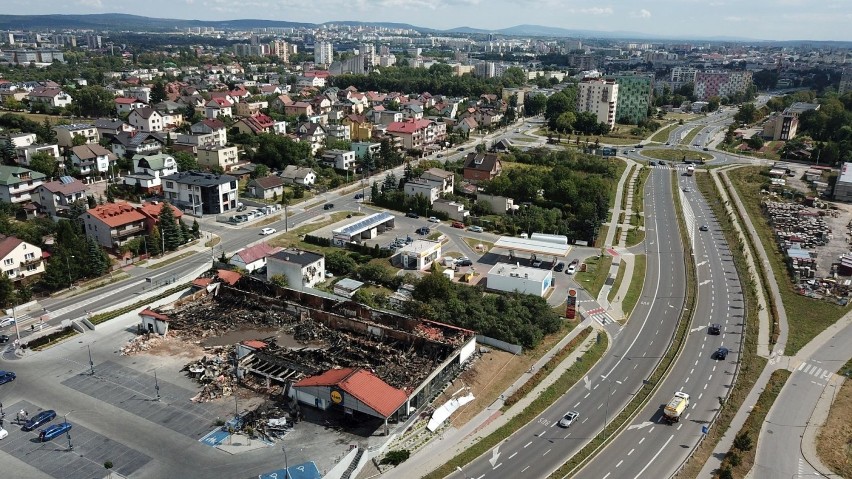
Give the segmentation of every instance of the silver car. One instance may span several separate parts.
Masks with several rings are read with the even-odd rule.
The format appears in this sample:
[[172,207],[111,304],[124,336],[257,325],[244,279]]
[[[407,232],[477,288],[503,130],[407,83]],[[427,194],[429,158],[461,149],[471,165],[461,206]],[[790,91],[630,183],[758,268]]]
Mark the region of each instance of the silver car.
[[570,411],[565,414],[558,424],[560,427],[567,428],[579,417],[579,413],[576,411]]

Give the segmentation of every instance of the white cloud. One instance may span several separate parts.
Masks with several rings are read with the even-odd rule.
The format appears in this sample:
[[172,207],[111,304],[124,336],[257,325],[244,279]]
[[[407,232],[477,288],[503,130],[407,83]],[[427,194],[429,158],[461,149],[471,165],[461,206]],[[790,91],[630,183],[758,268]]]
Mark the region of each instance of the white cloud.
[[568,9],[567,12],[576,14],[597,15],[610,15],[614,13],[613,9],[610,7],[590,7],[592,8],[572,9]]
[[651,17],[652,16],[650,11],[646,9],[641,9],[638,11],[634,12],[631,14],[633,17],[646,19]]
[[100,0],[77,0],[77,4],[81,5],[82,6],[94,8],[103,8],[102,1]]

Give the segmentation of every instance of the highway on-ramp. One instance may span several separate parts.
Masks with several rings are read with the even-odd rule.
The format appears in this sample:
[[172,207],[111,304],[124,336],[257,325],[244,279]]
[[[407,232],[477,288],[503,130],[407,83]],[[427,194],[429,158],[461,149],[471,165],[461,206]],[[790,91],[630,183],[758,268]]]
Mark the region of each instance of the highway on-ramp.
[[[668,375],[652,397],[627,428],[576,476],[582,478],[668,478],[682,463],[702,435],[702,427],[711,423],[720,407],[719,398],[726,397],[733,381],[738,359],[744,319],[744,306],[740,282],[727,244],[706,202],[698,191],[691,177],[683,175],[679,180],[684,202],[684,215],[693,241],[698,284],[698,296],[686,344]],[[669,425],[662,421],[662,408],[678,390],[690,395],[691,403],[679,422]],[[722,345],[731,351],[725,360],[714,360],[713,353]],[[708,325],[715,322],[722,326],[721,335],[708,335]],[[701,225],[707,225],[709,231],[701,231]]]
[[[509,438],[464,468],[461,473],[465,478],[546,477],[598,434],[618,410],[622,409],[651,373],[667,349],[683,306],[685,289],[683,250],[672,200],[671,170],[653,170],[647,185],[646,216],[648,263],[642,296],[627,325],[622,328],[616,323],[607,325],[607,330],[614,339],[610,349],[587,376],[588,382],[575,385],[541,415],[517,431]],[[579,417],[570,428],[561,428],[557,424],[564,414],[572,410],[579,411]],[[458,472],[452,477],[462,477]]]

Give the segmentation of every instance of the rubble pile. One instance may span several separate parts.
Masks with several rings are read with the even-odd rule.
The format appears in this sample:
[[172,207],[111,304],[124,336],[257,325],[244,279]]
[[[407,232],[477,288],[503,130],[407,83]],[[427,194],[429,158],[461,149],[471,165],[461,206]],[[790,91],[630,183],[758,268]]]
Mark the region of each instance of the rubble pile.
[[230,331],[251,326],[268,326],[279,327],[288,323],[293,323],[295,319],[283,311],[268,304],[255,304],[233,298],[217,299],[208,297],[201,301],[190,304],[170,315],[169,331],[188,339],[192,339],[199,342],[205,338],[219,336]]
[[120,354],[125,356],[141,352],[147,351],[155,347],[165,341],[165,339],[158,335],[139,335],[130,340],[130,341],[120,348]]
[[189,363],[180,371],[187,371],[190,377],[197,380],[202,386],[201,391],[190,400],[197,402],[206,402],[217,398],[230,396],[234,390],[233,362],[234,346],[219,346],[206,349],[209,353],[200,359]]

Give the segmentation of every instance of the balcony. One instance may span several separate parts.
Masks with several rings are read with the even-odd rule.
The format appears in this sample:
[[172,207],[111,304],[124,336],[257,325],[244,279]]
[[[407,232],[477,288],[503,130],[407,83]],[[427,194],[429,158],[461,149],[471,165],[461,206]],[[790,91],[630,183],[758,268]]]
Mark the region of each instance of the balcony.
[[120,238],[135,234],[144,231],[145,229],[144,225],[136,225],[138,226],[133,226],[125,228],[118,230],[114,230],[110,233],[112,238]]
[[34,257],[34,258],[27,260],[21,261],[20,264],[20,269],[25,270],[27,266],[32,265],[40,264],[42,262],[42,258],[40,257]]

